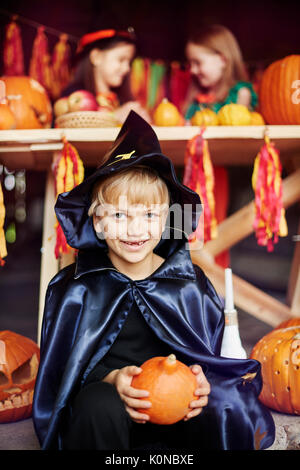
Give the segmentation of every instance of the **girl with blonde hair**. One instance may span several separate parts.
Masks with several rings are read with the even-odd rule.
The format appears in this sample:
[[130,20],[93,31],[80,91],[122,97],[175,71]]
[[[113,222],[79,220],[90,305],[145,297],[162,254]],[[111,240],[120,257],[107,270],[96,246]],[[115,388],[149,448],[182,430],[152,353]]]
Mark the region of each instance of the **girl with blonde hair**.
[[186,56],[189,63],[192,78],[190,87],[188,91],[185,103],[186,119],[191,119],[195,112],[205,107],[209,107],[217,113],[222,106],[231,103],[240,103],[254,110],[257,103],[257,97],[252,85],[249,81],[247,72],[239,45],[233,34],[225,27],[221,25],[211,25],[203,28],[197,32],[192,34],[188,40],[186,47]]
[[[239,45],[233,34],[225,27],[221,25],[209,25],[192,34],[186,43],[186,56],[190,65],[191,81],[186,98],[183,111],[187,121],[191,120],[196,112],[208,107],[217,113],[225,104],[236,103],[244,105],[253,110],[257,103],[257,96],[251,84],[248,80],[248,76]],[[218,224],[226,217],[229,197],[229,185],[227,168],[214,165],[214,193],[216,204],[216,216]],[[224,268],[228,267],[230,263],[228,250],[216,256],[216,262]]]

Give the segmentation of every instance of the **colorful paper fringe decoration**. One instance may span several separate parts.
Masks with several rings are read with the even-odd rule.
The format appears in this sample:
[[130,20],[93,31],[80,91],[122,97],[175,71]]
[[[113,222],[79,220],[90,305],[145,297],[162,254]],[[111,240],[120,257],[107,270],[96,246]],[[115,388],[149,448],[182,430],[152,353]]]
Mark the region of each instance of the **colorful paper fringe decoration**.
[[255,159],[252,177],[252,184],[255,194],[255,219],[253,225],[254,230],[256,234],[257,241],[259,245],[266,246],[268,251],[274,251],[274,244],[278,242],[278,236],[286,236],[288,232],[282,200],[282,192],[281,165],[279,153],[274,144],[270,142],[269,137],[265,135],[265,142]]
[[[58,155],[54,162],[53,169],[55,180],[55,188],[56,196],[61,193],[69,191],[82,182],[84,177],[84,168],[83,163],[75,147],[69,143],[65,137],[63,137],[64,148]],[[64,234],[60,225],[57,220],[56,227],[56,238],[55,255],[57,259],[64,253],[68,253],[72,248],[68,245]]]
[[1,183],[0,184],[0,266],[4,266],[5,262],[3,258],[7,256],[7,252],[6,245],[4,230],[5,210],[3,194]]
[[36,37],[33,44],[32,55],[30,62],[29,69],[29,75],[36,80],[51,94],[52,81],[52,77],[51,60],[48,50],[48,40],[45,34],[45,28],[41,25],[38,29]]
[[217,237],[217,221],[215,215],[214,182],[214,173],[209,151],[207,140],[203,138],[204,127],[200,133],[188,141],[186,149],[184,162],[185,166],[183,184],[199,194],[203,207],[203,211],[199,221],[198,227],[190,239],[191,242],[197,239],[206,242]]
[[68,34],[61,34],[57,43],[54,47],[52,57],[52,77],[51,94],[54,99],[58,99],[60,96],[63,90],[68,84],[70,82],[72,73],[71,68],[71,49],[68,43]]
[[164,80],[166,73],[166,65],[161,61],[155,61],[150,64],[150,74],[148,82],[147,98],[147,102],[146,106],[149,111],[152,111],[162,100],[166,95],[166,90],[164,84]]
[[131,89],[134,97],[140,104],[150,112],[159,104],[166,95],[167,89],[166,91],[165,79],[167,71],[167,66],[161,61],[151,61],[150,59],[137,57],[134,60],[131,67],[130,80]]
[[16,22],[17,16],[14,16],[11,22],[6,26],[4,46],[3,57],[4,75],[9,76],[20,76],[25,75],[24,70],[24,59],[22,43],[21,34],[20,28]]
[[148,79],[150,64],[150,60],[137,57],[133,61],[130,74],[130,81],[131,89],[135,99],[144,107],[146,107],[147,101],[147,87]]

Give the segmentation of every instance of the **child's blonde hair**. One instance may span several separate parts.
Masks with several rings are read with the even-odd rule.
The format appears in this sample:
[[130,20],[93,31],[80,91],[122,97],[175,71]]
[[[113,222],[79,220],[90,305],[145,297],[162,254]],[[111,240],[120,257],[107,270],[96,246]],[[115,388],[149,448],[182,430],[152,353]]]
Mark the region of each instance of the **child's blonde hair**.
[[215,24],[206,26],[194,33],[189,37],[188,42],[205,47],[223,56],[226,60],[226,64],[222,82],[216,96],[217,100],[223,100],[230,88],[238,81],[247,81],[249,78],[243,59],[240,47],[234,35],[224,26]]
[[117,173],[99,180],[94,187],[92,195],[92,201],[88,213],[89,216],[96,214],[97,206],[105,204],[117,204],[121,196],[126,196],[130,204],[145,204],[149,205],[156,204],[170,204],[169,192],[166,183],[162,180],[154,169],[140,165],[127,169],[121,171]]

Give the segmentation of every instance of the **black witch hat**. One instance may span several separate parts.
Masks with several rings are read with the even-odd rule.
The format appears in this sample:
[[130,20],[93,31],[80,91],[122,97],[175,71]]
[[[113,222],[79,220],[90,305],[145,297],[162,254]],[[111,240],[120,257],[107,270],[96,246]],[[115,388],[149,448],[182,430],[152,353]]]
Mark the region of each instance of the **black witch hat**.
[[[162,153],[158,139],[152,127],[135,112],[131,111],[123,125],[113,145],[104,157],[105,163],[99,167],[94,173],[69,192],[59,194],[55,207],[56,216],[63,230],[69,245],[78,249],[93,249],[102,247],[107,244],[98,238],[94,231],[92,219],[88,214],[94,185],[98,179],[137,165],[142,165],[155,169],[168,186],[171,199],[171,208],[174,207],[173,217],[169,217],[166,226],[167,230],[171,228],[181,232],[180,239],[184,232],[186,236],[195,231],[201,211],[201,202],[199,196],[193,191],[179,182],[172,161]],[[178,209],[181,214],[178,218]],[[179,238],[178,233],[175,238]]]

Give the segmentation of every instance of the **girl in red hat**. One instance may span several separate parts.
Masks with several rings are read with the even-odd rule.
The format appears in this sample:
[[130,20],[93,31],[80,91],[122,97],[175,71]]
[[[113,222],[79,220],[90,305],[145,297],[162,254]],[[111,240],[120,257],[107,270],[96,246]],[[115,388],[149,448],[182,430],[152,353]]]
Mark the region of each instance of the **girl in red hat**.
[[146,110],[142,108],[139,102],[135,101],[130,90],[130,72],[131,64],[136,52],[136,37],[131,27],[127,30],[105,29],[89,33],[85,35],[80,39],[75,57],[76,65],[74,80],[62,94],[67,97],[72,92],[83,89],[93,93],[96,97],[100,110],[113,112],[116,120],[121,123],[124,122],[130,110],[133,110],[149,122],[150,118]]

